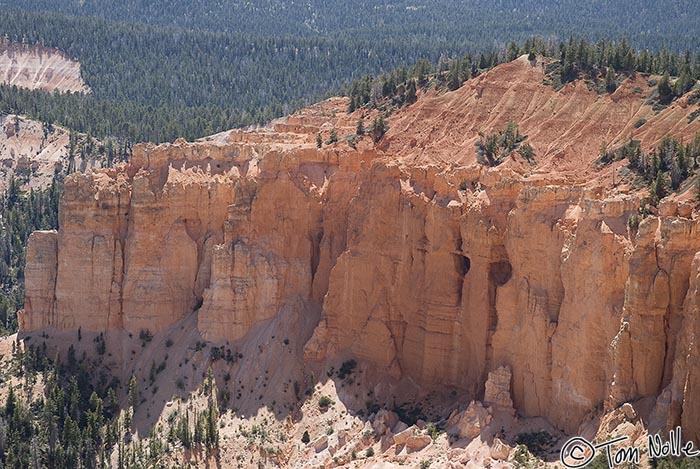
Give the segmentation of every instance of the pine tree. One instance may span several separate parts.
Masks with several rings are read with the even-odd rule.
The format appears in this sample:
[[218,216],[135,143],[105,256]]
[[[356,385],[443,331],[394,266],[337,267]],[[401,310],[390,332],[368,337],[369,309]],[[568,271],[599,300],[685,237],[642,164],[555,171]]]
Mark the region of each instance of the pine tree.
[[641,160],[641,150],[639,146],[637,146],[634,150],[629,153],[628,157],[629,165],[631,169],[635,170],[639,169]]
[[89,403],[91,408],[86,414],[86,437],[93,442],[94,447],[98,447],[101,442],[101,431],[104,423],[103,408],[103,403],[101,399],[94,390],[90,397]]
[[460,87],[462,83],[459,66],[457,60],[451,60],[450,63],[448,78],[448,89],[452,90],[456,90]]
[[207,369],[204,385],[204,395],[211,396],[214,392],[214,384],[215,384],[214,380],[213,371],[210,365]]
[[685,180],[689,175],[689,162],[684,148],[682,145],[678,145],[676,159],[676,165],[678,169],[679,177],[681,182]]
[[138,392],[136,379],[133,374],[129,382],[128,388],[129,402],[132,408],[135,409],[138,404]]
[[110,387],[107,394],[104,405],[107,418],[111,418],[117,414],[119,409],[119,405],[113,388]]
[[414,69],[414,76],[417,78],[419,86],[423,86],[427,81],[428,77],[432,72],[433,65],[427,60],[425,59],[421,59],[416,62]]
[[411,104],[415,103],[417,101],[417,97],[416,82],[413,78],[408,81],[406,92],[406,103],[410,105]]
[[507,48],[506,55],[506,61],[509,62],[513,61],[513,60],[517,59],[520,54],[520,50],[518,45],[515,41],[511,41],[508,46]]
[[679,96],[683,95],[691,89],[694,85],[695,81],[692,77],[689,64],[684,64],[679,77],[675,84],[675,94]]
[[377,143],[381,140],[387,131],[387,126],[386,122],[382,116],[379,116],[374,119],[372,127],[372,134],[374,142]]
[[327,146],[328,145],[338,142],[338,138],[335,127],[331,131],[329,138],[326,142]]
[[219,412],[215,396],[210,395],[208,401],[208,405],[206,419],[206,438],[207,446],[211,448],[215,448],[219,446],[219,434],[218,430]]
[[18,201],[20,197],[20,185],[13,174],[9,179],[9,183],[5,198],[7,202],[7,209],[11,210]]
[[356,135],[359,136],[363,136],[365,132],[364,125],[364,120],[362,116],[358,119],[356,130]]
[[194,445],[201,445],[204,441],[204,426],[202,416],[195,410],[194,418],[195,420],[195,425],[193,441]]
[[605,78],[605,88],[608,93],[613,93],[617,87],[616,76],[614,68],[611,65],[607,70]]
[[473,62],[471,66],[470,75],[471,78],[474,78],[478,76],[479,74],[479,70],[477,65],[476,62]]
[[123,426],[123,430],[124,432],[128,432],[130,430],[132,422],[133,409],[131,407],[127,409],[126,409],[124,413]]
[[71,392],[69,397],[68,410],[69,414],[73,419],[75,421],[79,421],[81,418],[81,395],[79,390],[77,381],[75,377],[71,377]]
[[14,414],[17,404],[14,389],[11,385],[6,401],[5,410],[5,416],[7,420],[11,419]]
[[655,202],[657,203],[662,199],[668,195],[669,191],[669,185],[666,174],[660,171],[659,171],[657,175],[656,179],[652,185],[651,190],[651,195]]
[[668,71],[666,71],[661,78],[658,83],[658,89],[659,95],[662,101],[666,101],[670,99],[673,94],[673,90],[670,83],[670,76]]
[[323,142],[322,137],[320,133],[318,133],[316,139],[316,145],[318,149],[321,149],[323,144]]

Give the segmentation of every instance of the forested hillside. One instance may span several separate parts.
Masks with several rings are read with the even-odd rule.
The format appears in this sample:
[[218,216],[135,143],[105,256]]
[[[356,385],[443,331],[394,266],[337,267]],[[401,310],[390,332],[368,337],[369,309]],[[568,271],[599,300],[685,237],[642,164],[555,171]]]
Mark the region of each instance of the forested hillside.
[[309,0],[302,2],[216,2],[209,0],[195,2],[133,1],[122,2],[92,1],[1,0],[0,37],[7,41],[51,46],[62,50],[81,62],[83,79],[93,91],[93,97],[55,96],[0,87],[0,111],[26,113],[45,121],[56,122],[99,137],[111,136],[130,141],[168,141],[180,136],[192,139],[233,127],[265,122],[332,93],[361,75],[385,71],[424,58],[436,64],[440,59],[503,49],[511,39],[520,41],[535,34],[555,41],[566,40],[572,31],[592,39],[628,37],[635,48],[696,50],[700,39],[693,33],[700,13],[700,4],[685,0],[661,2],[576,2],[568,0],[553,5],[542,0],[458,1],[414,2],[410,1],[348,2]]

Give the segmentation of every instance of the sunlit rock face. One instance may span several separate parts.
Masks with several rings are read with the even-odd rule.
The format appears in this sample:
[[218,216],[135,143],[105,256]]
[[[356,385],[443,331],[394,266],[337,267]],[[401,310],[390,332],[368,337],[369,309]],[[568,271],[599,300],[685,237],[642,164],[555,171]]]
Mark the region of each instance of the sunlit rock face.
[[[558,91],[542,84],[542,69],[520,60],[491,71],[454,92],[424,96],[389,119],[390,132],[376,146],[370,137],[316,148],[315,135],[335,128],[340,136],[353,134],[359,114],[346,115],[344,99],[330,100],[257,131],[237,131],[207,141],[136,147],[132,161],[117,168],[70,176],[60,207],[60,231],[33,233],[27,250],[26,306],[20,317],[22,334],[47,329],[162,331],[194,312],[201,337],[216,342],[243,340],[255,325],[292,310],[317,315],[315,330],[303,349],[306,362],[323,362],[350,356],[367,363],[388,381],[408,378],[424,389],[454,389],[470,399],[483,399],[524,416],[542,416],[571,434],[590,416],[639,398],[656,399],[655,423],[659,428],[682,424],[689,438],[700,438],[700,372],[697,364],[699,239],[697,222],[671,199],[658,214],[630,224],[645,197],[618,176],[624,161],[595,170],[601,136],[601,111],[618,116],[605,125],[606,135],[622,136],[647,111],[632,79],[612,95],[599,96],[578,82]],[[513,156],[495,169],[474,162],[474,144],[479,134],[500,131],[510,118],[519,122],[537,156],[534,167]],[[673,105],[652,118],[639,135],[644,148],[650,148],[690,111]],[[697,131],[698,124],[677,126],[678,137]]]

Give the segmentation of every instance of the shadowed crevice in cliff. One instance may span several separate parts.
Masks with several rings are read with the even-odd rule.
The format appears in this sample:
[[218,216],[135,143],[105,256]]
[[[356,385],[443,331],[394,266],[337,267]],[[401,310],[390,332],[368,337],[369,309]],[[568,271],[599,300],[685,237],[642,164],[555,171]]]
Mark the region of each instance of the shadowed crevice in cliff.
[[464,282],[464,278],[468,273],[471,267],[471,261],[469,257],[465,255],[461,254],[453,254],[454,268],[458,275],[456,289],[458,297],[457,300],[457,306],[459,309],[462,305],[462,301]]
[[309,234],[309,241],[312,247],[310,271],[311,273],[311,280],[310,285],[313,285],[316,275],[320,261],[321,253],[321,244],[323,239],[324,233],[323,227],[314,234]]

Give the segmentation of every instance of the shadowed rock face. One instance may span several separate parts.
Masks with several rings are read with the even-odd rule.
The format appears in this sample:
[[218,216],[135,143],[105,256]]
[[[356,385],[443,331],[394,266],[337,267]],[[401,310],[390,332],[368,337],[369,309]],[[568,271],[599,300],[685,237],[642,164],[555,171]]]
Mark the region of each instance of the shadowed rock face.
[[[197,310],[197,326],[203,337],[214,342],[240,339],[256,324],[302,303],[323,313],[305,348],[305,361],[325,361],[349,355],[369,362],[389,379],[410,378],[426,389],[452,387],[478,400],[495,393],[484,388],[488,374],[509,367],[514,408],[524,416],[543,416],[568,432],[575,432],[587,416],[634,399],[659,396],[657,427],[683,424],[689,438],[699,438],[700,405],[692,391],[700,384],[700,370],[697,366],[697,284],[700,244],[697,221],[668,214],[645,218],[634,233],[628,229],[628,218],[638,210],[642,195],[607,185],[606,168],[589,183],[572,184],[567,176],[549,171],[524,174],[510,163],[494,169],[440,162],[425,164],[406,156],[405,136],[389,135],[379,151],[366,137],[353,149],[342,143],[316,150],[315,133],[337,127],[339,135],[351,133],[358,116],[343,114],[344,101],[332,100],[260,132],[237,132],[218,141],[138,147],[128,166],[69,177],[61,204],[60,231],[33,233],[27,250],[26,307],[20,318],[23,334],[47,328],[159,332]],[[575,112],[558,112],[560,121],[585,119],[589,94],[576,106],[571,104],[573,88],[560,92]],[[597,157],[597,148],[579,149],[587,169]],[[418,114],[446,97],[419,99]],[[507,79],[511,65],[491,72],[490,80]],[[409,119],[410,108],[399,113],[389,125]],[[499,129],[498,122],[485,122],[485,131]],[[463,181],[472,181],[476,189],[460,190]],[[543,156],[546,167],[558,156]],[[534,93],[550,93],[539,84]]]

